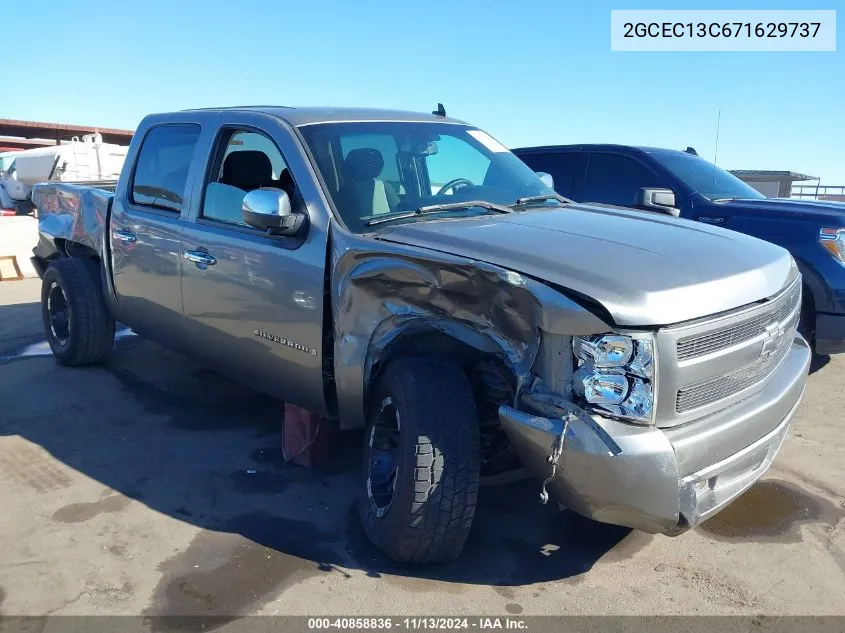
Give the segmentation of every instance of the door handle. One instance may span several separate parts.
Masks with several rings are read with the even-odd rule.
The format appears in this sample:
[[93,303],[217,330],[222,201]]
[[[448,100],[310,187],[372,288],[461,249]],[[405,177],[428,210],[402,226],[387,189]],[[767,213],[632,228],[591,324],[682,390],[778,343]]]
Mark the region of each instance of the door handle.
[[137,238],[135,234],[129,230],[123,229],[118,230],[113,230],[113,238],[119,241],[124,244],[131,244],[136,242]]
[[189,261],[194,262],[198,268],[203,269],[208,266],[216,264],[216,258],[204,250],[188,250],[184,252],[184,258]]

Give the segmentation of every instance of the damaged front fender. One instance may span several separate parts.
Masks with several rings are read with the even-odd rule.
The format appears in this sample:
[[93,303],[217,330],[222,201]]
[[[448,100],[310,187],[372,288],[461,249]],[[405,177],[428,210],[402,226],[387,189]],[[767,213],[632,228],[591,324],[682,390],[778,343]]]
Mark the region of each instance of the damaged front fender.
[[389,359],[393,343],[405,336],[413,336],[421,332],[437,332],[483,353],[498,356],[505,362],[520,384],[529,377],[544,336],[567,336],[607,331],[609,326],[583,307],[537,280],[497,266],[422,248],[394,244],[335,230],[331,249],[335,382],[337,390],[339,419],[345,428],[364,426],[368,390],[374,366]]

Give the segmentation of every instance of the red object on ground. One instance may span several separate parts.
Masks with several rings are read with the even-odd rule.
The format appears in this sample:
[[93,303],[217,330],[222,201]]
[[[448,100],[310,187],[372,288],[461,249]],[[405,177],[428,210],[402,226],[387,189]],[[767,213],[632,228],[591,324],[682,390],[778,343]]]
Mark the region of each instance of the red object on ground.
[[16,216],[17,214],[16,210],[10,209],[6,209],[0,208],[0,217],[5,217]]
[[332,423],[318,415],[296,406],[286,403],[284,415],[284,454],[287,460],[302,466],[310,468],[321,465],[327,461],[333,427]]

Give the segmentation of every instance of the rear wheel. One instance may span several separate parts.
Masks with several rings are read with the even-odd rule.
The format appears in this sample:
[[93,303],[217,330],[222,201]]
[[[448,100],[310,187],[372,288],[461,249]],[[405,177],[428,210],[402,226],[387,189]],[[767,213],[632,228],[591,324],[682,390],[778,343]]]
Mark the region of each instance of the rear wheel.
[[427,563],[449,561],[458,557],[469,533],[475,511],[479,481],[479,438],[476,411],[470,386],[462,370],[453,364],[424,358],[408,358],[395,361],[388,366],[375,388],[365,438],[363,483],[359,503],[360,516],[367,538],[388,556],[397,561]]
[[97,261],[81,258],[65,258],[52,261],[43,276],[41,297],[42,315],[46,338],[54,355],[60,363],[70,366],[93,364],[102,361],[111,350],[114,340],[115,324],[106,307],[102,295]]

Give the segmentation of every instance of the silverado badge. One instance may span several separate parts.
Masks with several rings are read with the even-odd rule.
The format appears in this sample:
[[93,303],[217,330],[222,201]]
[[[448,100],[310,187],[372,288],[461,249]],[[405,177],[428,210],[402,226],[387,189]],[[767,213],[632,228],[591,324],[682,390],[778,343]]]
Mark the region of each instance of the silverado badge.
[[319,354],[316,348],[301,344],[286,338],[275,335],[260,329],[254,329],[254,335],[265,339],[311,355],[316,356]]

